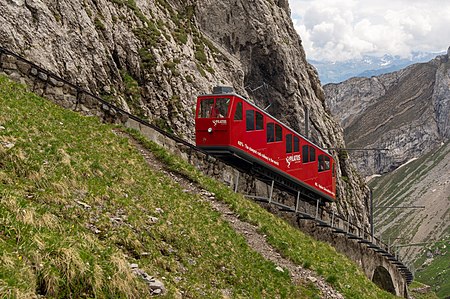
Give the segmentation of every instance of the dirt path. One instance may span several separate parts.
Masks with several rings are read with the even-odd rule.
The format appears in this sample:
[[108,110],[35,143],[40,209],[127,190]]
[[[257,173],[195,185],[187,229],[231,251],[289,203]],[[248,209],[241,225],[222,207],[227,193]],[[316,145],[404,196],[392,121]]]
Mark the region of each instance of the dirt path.
[[266,241],[265,236],[259,233],[256,226],[240,220],[228,206],[215,198],[214,194],[200,187],[182,176],[172,172],[167,169],[164,164],[157,160],[153,154],[142,146],[141,144],[125,133],[116,131],[116,133],[128,138],[132,144],[136,147],[146,160],[149,166],[165,174],[181,185],[184,191],[201,196],[204,200],[209,202],[214,209],[221,213],[223,219],[229,223],[235,230],[245,238],[249,246],[255,251],[259,253],[266,259],[271,261],[277,266],[277,270],[282,271],[289,271],[291,278],[294,283],[300,283],[305,284],[309,282],[314,284],[320,290],[322,298],[336,298],[343,299],[344,297],[330,286],[324,279],[311,270],[305,269],[295,264],[282,256]]

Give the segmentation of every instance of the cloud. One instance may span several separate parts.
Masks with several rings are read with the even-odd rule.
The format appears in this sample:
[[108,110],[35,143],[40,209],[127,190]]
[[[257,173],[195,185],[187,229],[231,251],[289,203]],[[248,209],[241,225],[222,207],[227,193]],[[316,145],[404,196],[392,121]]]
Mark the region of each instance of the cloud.
[[308,59],[336,61],[359,58],[366,54],[381,56],[385,54],[398,55],[402,57],[408,57],[415,51],[437,52],[446,50],[450,45],[450,31],[447,27],[450,23],[450,2],[434,0],[425,1],[411,0],[380,0],[376,1],[360,0],[344,0],[340,1],[324,0],[289,0],[294,25],[302,40]]

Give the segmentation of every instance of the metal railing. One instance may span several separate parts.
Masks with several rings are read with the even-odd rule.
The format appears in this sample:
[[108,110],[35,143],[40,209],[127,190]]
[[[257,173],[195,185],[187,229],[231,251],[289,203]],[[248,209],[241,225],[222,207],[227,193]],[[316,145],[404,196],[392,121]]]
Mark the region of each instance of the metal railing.
[[[270,185],[269,197],[249,195],[245,196],[256,199],[255,200],[276,206],[282,211],[294,213],[300,220],[310,221],[314,222],[317,226],[327,228],[334,234],[341,234],[347,238],[363,245],[377,254],[382,256],[390,263],[396,267],[405,278],[407,284],[411,283],[414,277],[409,265],[405,265],[401,260],[398,252],[392,244],[387,244],[364,228],[359,226],[352,222],[352,218],[350,215],[346,217],[337,213],[329,208],[321,205],[318,200],[314,204],[309,201],[304,201],[300,199],[300,193],[298,193],[296,199],[292,200],[287,204],[274,200],[272,196],[274,186],[273,181]],[[284,201],[289,201],[284,198]]]

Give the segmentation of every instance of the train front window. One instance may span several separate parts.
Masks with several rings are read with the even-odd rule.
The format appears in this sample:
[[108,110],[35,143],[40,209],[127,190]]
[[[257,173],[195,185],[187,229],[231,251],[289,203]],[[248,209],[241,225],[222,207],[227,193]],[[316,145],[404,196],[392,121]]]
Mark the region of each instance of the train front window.
[[242,102],[238,102],[236,105],[236,110],[234,116],[234,120],[242,120],[243,118],[243,113]]
[[200,107],[199,118],[222,118],[227,117],[228,113],[229,106],[230,100],[229,98],[219,98],[215,100],[213,99],[205,99],[200,102]]
[[330,158],[327,156],[323,155],[319,155],[318,164],[318,170],[319,172],[323,171],[330,170],[331,165]]
[[216,99],[216,115],[211,117],[213,117],[222,118],[227,117],[230,100],[229,98],[220,98]]
[[198,117],[201,118],[210,118],[211,112],[213,111],[214,107],[214,99],[205,99],[200,102],[200,111]]

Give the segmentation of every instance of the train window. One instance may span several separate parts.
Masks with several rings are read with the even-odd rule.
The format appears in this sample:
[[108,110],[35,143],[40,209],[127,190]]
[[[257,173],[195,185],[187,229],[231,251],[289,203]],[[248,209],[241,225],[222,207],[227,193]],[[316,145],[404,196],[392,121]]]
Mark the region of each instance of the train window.
[[311,162],[315,161],[316,157],[315,156],[315,148],[311,146],[307,145],[304,145],[302,148],[302,162],[305,163]]
[[287,134],[286,137],[286,153],[292,153],[292,134]]
[[247,131],[251,131],[255,129],[254,116],[254,110],[246,110],[246,129]]
[[274,126],[276,124],[272,123],[267,123],[267,141],[268,143],[273,142],[275,141]]
[[200,112],[198,116],[200,118],[209,118],[211,114],[211,112],[214,108],[214,99],[205,99],[200,102]]
[[323,155],[319,155],[318,158],[318,170],[319,172],[324,171],[324,160],[323,162],[324,158],[323,160],[324,156]]
[[230,101],[230,99],[228,98],[217,98],[216,100],[215,107],[215,111],[214,109],[215,115],[211,115],[211,117],[223,118],[227,116],[228,114],[228,109]]
[[200,102],[200,111],[198,117],[201,118],[223,118],[227,116],[228,115],[228,111],[230,100],[229,98],[219,98],[214,101],[214,99],[205,99]]
[[309,157],[308,155],[309,151],[309,147],[308,145],[304,145],[302,148],[302,162],[305,163],[309,162]]
[[330,158],[327,156],[324,157],[325,170],[330,170],[331,163],[330,162]]
[[275,142],[282,141],[282,127],[279,125],[272,122],[268,123],[267,124],[267,129],[266,127],[267,133],[267,142]]
[[309,147],[309,162],[312,162],[316,160],[315,149],[314,147],[310,146]]
[[327,156],[323,155],[319,155],[318,160],[318,170],[319,172],[323,171],[330,170],[330,158]]
[[294,147],[293,151],[295,152],[299,152],[299,138],[296,136],[294,136],[294,144],[293,142]]
[[281,126],[276,124],[275,127],[275,141],[282,141],[282,128]]
[[264,129],[263,116],[262,114],[253,110],[246,110],[246,129],[247,131],[258,130],[262,130]]
[[243,119],[243,115],[242,102],[238,102],[236,105],[236,110],[234,116],[234,120],[241,120]]
[[261,113],[257,112],[256,113],[256,130],[262,130],[264,129],[263,116]]

